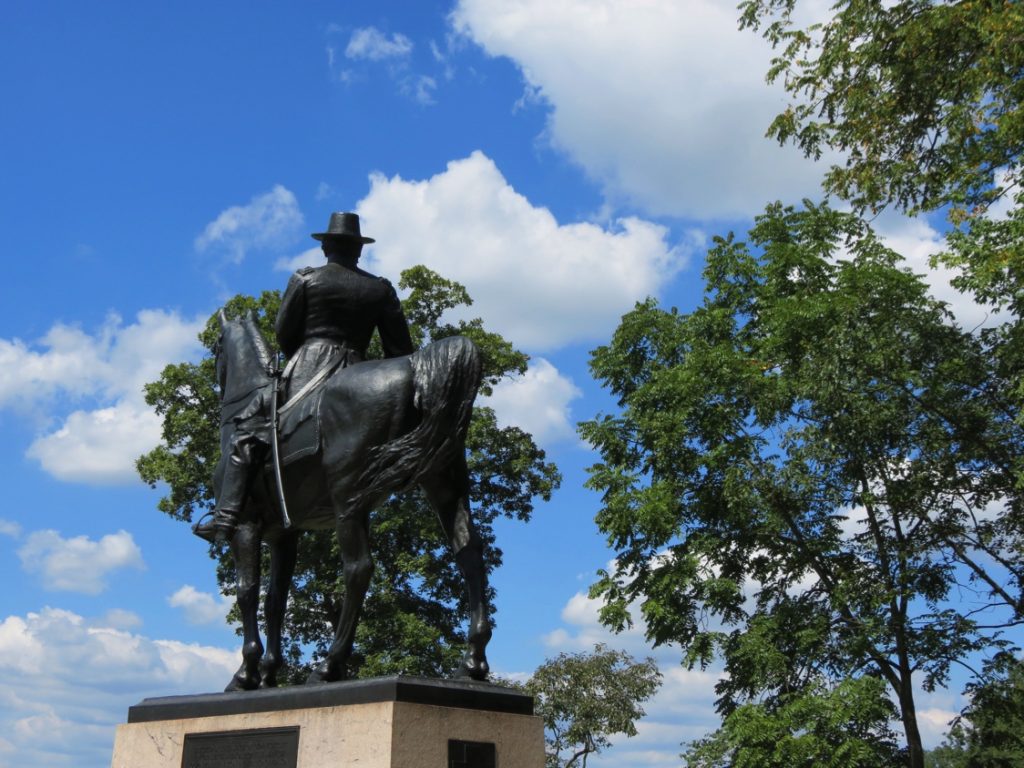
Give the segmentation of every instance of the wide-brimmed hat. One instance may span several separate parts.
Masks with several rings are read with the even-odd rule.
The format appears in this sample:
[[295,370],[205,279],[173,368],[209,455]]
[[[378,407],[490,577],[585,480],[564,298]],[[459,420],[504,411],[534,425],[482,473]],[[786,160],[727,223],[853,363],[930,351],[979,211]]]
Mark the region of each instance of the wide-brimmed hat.
[[360,220],[357,214],[349,212],[336,212],[331,214],[327,231],[319,233],[312,233],[312,237],[320,242],[326,239],[345,239],[354,240],[364,244],[373,243],[375,239],[362,236],[360,229]]

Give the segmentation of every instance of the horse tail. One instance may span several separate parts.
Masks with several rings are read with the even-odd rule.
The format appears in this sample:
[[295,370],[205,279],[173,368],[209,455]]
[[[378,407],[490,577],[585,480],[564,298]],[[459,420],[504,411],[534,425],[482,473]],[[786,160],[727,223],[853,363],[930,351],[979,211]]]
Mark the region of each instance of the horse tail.
[[447,465],[465,450],[465,440],[472,414],[473,404],[482,376],[482,364],[479,350],[471,340],[462,336],[454,336],[437,341],[410,355],[409,360],[412,370],[414,398],[413,404],[421,414],[420,422],[408,433],[375,449],[356,486],[357,490],[351,501],[355,504],[370,500],[386,491],[407,489],[424,477]]

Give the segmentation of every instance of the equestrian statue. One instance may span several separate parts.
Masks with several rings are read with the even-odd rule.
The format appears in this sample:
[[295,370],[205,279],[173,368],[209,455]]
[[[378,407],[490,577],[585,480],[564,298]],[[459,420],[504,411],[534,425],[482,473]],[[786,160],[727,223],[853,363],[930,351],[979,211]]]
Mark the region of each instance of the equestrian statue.
[[[236,597],[243,624],[243,662],[226,689],[230,691],[274,687],[282,664],[281,633],[288,592],[293,576],[300,531],[335,528],[341,552],[345,593],[334,637],[325,659],[310,673],[307,684],[344,679],[358,620],[374,568],[370,547],[369,522],[370,512],[391,494],[418,485],[435,510],[466,585],[470,614],[466,650],[456,676],[482,680],[489,674],[485,651],[491,633],[482,545],[472,519],[464,444],[481,375],[480,353],[470,339],[458,336],[442,339],[415,352],[397,294],[389,282],[357,268],[363,244],[374,241],[362,235],[356,213],[334,213],[326,232],[314,233],[328,261],[323,267],[300,269],[289,281],[276,322],[277,341],[289,361],[282,372],[252,313],[235,320],[219,311],[221,333],[216,349],[216,369],[221,402],[221,458],[214,472],[215,510],[196,524],[192,530],[205,540],[230,542],[237,574]],[[266,648],[261,642],[258,624],[261,543],[265,540],[270,545],[270,579],[265,598]],[[374,330],[379,333],[386,359],[364,360]]]

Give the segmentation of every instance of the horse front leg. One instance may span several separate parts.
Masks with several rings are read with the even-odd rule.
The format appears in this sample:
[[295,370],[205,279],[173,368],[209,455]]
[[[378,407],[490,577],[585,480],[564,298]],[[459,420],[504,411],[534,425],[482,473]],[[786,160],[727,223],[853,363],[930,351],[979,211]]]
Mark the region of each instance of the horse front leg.
[[374,569],[369,542],[369,516],[367,511],[354,515],[344,515],[337,524],[337,533],[342,556],[345,593],[333,642],[324,661],[314,669],[307,679],[307,684],[337,681],[346,678],[346,664],[352,652],[357,624]]
[[488,603],[486,566],[483,557],[483,546],[473,523],[468,496],[469,480],[464,458],[461,458],[443,475],[424,479],[421,484],[440,521],[465,584],[469,610],[469,623],[467,637],[467,649],[455,676],[485,681],[489,673],[489,665],[486,656],[486,647],[491,638],[490,612]]
[[259,636],[258,615],[260,576],[261,541],[259,523],[246,522],[239,525],[232,538],[231,546],[236,568],[236,600],[242,619],[243,631],[242,664],[226,688],[227,692],[256,689],[260,683],[259,663],[263,653],[263,647]]
[[281,646],[282,636],[282,629],[289,591],[295,568],[299,535],[298,531],[291,530],[280,534],[271,546],[270,581],[264,605],[264,616],[266,624],[266,650],[259,664],[260,681],[259,686],[263,688],[277,687],[277,674],[283,663]]

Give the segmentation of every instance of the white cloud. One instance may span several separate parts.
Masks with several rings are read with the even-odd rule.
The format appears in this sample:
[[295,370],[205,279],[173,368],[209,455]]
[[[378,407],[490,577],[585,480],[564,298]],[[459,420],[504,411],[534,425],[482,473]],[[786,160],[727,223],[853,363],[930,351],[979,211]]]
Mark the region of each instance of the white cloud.
[[180,608],[184,611],[186,621],[191,624],[211,624],[217,622],[223,623],[227,613],[233,605],[234,601],[231,597],[222,595],[218,598],[208,593],[201,592],[190,585],[184,585],[168,598],[167,602],[171,607]]
[[[40,462],[45,470],[59,479],[101,484],[137,481],[133,460],[156,445],[160,437],[160,421],[143,400],[143,384],[156,380],[166,364],[192,358],[200,351],[196,337],[203,324],[202,318],[184,319],[173,311],[142,310],[132,324],[125,324],[119,316],[112,314],[94,334],[73,326],[57,323],[36,344],[29,344],[19,339],[0,339],[0,407],[47,414],[50,418],[64,418],[63,425],[37,437],[27,454]],[[57,409],[75,404],[88,406],[62,415]]]
[[[431,76],[410,71],[411,56],[414,46],[408,37],[399,33],[387,34],[374,27],[358,28],[351,35],[344,52],[346,59],[353,61],[367,61],[383,65],[385,71],[397,87],[399,93],[423,106],[435,105],[436,79]],[[335,74],[340,82],[351,84],[365,79],[365,72],[342,69]],[[329,48],[329,65],[333,72],[335,65],[334,50]],[[432,44],[432,50],[436,50],[436,45]]]
[[22,527],[16,522],[4,519],[0,519],[0,534],[15,538],[20,538]]
[[[644,625],[637,611],[633,611],[634,627],[622,633],[614,634],[601,624],[598,615],[600,602],[579,591],[568,600],[561,614],[563,625],[545,636],[543,640],[552,653],[590,651],[597,642],[626,651],[638,658],[653,655],[663,676],[662,686],[652,699],[643,705],[647,715],[637,723],[638,736],[630,739],[618,736],[609,750],[587,761],[596,768],[643,768],[647,766],[678,765],[681,744],[698,739],[717,728],[721,722],[714,709],[716,683],[725,675],[722,666],[718,661],[707,669],[688,669],[682,665],[680,652],[673,645],[651,649],[643,637]],[[963,697],[945,689],[927,693],[919,688],[915,691],[919,725],[926,748],[934,747],[942,741],[949,722],[965,703]]]
[[427,106],[435,104],[434,93],[438,84],[435,79],[429,76],[423,75],[418,75],[403,79],[400,84],[400,88],[403,94],[411,98],[420,105]]
[[797,199],[818,191],[821,169],[792,147],[783,147],[763,137],[772,119],[787,106],[781,86],[768,87],[764,79],[773,52],[756,33],[738,30],[736,4],[709,0],[553,0],[460,0],[451,16],[453,27],[493,56],[508,57],[518,65],[529,89],[549,103],[547,138],[602,184],[610,198],[634,202],[654,214],[706,218],[749,216],[771,199]]
[[330,197],[334,194],[333,188],[327,182],[321,181],[318,185],[314,196],[315,200],[320,201],[324,200]]
[[124,630],[134,629],[142,625],[142,619],[135,612],[117,608],[111,608],[99,619],[93,622],[93,626],[103,627],[111,629]]
[[129,398],[142,403],[143,384],[154,379],[166,364],[198,350],[196,335],[203,325],[200,318],[186,320],[176,313],[159,310],[144,310],[139,312],[134,323],[125,326],[120,316],[112,313],[94,335],[76,327],[57,323],[33,346],[19,339],[0,339],[0,407],[22,407],[36,405],[59,396],[77,398],[94,395]]
[[699,739],[718,727],[719,719],[714,710],[715,693],[714,687],[724,674],[718,666],[707,670],[689,669],[667,660],[659,664],[663,677],[662,686],[652,699],[644,705],[646,716],[637,723],[638,735],[631,739],[619,737],[613,741],[613,749],[592,761],[595,768],[610,768],[614,766],[629,766],[633,767],[667,765],[678,766],[682,743]]
[[998,318],[990,309],[976,303],[971,296],[962,293],[950,284],[958,272],[940,265],[932,268],[929,257],[946,250],[944,236],[930,225],[924,217],[908,218],[888,211],[873,225],[886,246],[903,256],[906,261],[905,266],[925,279],[929,287],[931,295],[947,304],[961,327],[969,331],[982,326],[994,324]]
[[370,193],[357,205],[367,233],[379,238],[366,257],[372,270],[396,278],[403,269],[423,263],[445,276],[465,284],[475,303],[470,312],[479,313],[490,327],[518,345],[540,351],[556,348],[571,342],[606,338],[620,317],[637,300],[654,293],[683,265],[683,252],[666,244],[667,229],[639,218],[621,218],[611,230],[589,223],[560,224],[547,209],[536,207],[510,186],[493,162],[480,152],[448,164],[447,170],[421,182],[372,175]]
[[43,530],[30,534],[25,543],[18,551],[24,570],[41,575],[45,589],[69,591],[93,595],[99,594],[106,588],[108,575],[113,571],[123,568],[144,569],[141,551],[135,543],[130,533],[123,530],[94,541],[85,536],[64,539],[56,530]]
[[107,385],[105,371],[116,328],[121,323],[119,318],[111,315],[94,337],[78,328],[58,323],[53,326],[34,348],[20,339],[0,339],[0,407],[26,408],[59,394],[75,397],[81,397]]
[[274,265],[274,270],[292,272],[304,267],[317,267],[325,265],[325,257],[319,245],[308,249],[299,254],[289,258],[282,258],[277,260]]
[[407,57],[411,54],[413,47],[412,41],[406,35],[395,33],[389,36],[374,27],[356,29],[351,36],[345,50],[345,56],[350,59],[364,59],[375,61]]
[[921,731],[923,741],[933,747],[942,741],[949,729],[950,722],[958,716],[960,712],[934,707],[923,709],[919,708],[916,710],[919,727]]
[[129,398],[141,403],[143,399],[142,384],[155,379],[166,364],[198,351],[196,336],[202,326],[201,318],[186,320],[176,313],[159,310],[144,310],[139,312],[134,323],[126,325],[120,316],[112,313],[93,335],[77,327],[57,323],[37,342],[31,345],[19,339],[0,339],[0,407],[23,407],[36,405],[60,397],[78,398],[98,395],[113,398]]
[[26,621],[16,616],[8,616],[0,625],[0,648],[5,658],[0,660],[0,665],[9,667],[16,665],[18,671],[38,671],[42,669],[45,659],[44,649],[35,643],[29,632]]
[[104,485],[128,483],[136,480],[134,461],[159,443],[161,436],[161,420],[152,410],[121,401],[116,406],[90,411],[74,411],[58,430],[38,438],[28,447],[27,455],[39,462],[44,470],[59,480],[94,485]]
[[632,738],[617,737],[612,740],[613,746],[605,752],[588,760],[596,768],[639,768],[666,764],[677,765],[681,742],[699,738],[718,727],[719,721],[714,711],[715,685],[723,674],[720,664],[706,670],[684,668],[681,663],[681,653],[674,646],[663,646],[653,650],[645,640],[642,620],[634,611],[634,627],[622,633],[614,634],[601,624],[598,615],[600,601],[591,599],[583,593],[576,593],[567,601],[561,615],[564,625],[544,637],[545,644],[554,652],[590,652],[598,642],[628,652],[636,658],[654,657],[663,676],[661,689],[643,707],[647,715],[637,723],[638,735]]
[[[544,644],[553,652],[590,651],[597,642],[626,651],[637,657],[653,655],[663,676],[663,687],[645,707],[647,715],[638,725],[639,735],[633,739],[620,739],[614,742],[614,749],[592,761],[596,768],[637,768],[669,762],[669,757],[677,759],[679,743],[695,740],[717,728],[721,722],[713,710],[716,697],[714,686],[725,674],[721,662],[716,660],[708,669],[688,669],[681,664],[681,654],[673,643],[652,649],[645,638],[646,626],[636,604],[629,606],[633,626],[616,635],[600,622],[599,613],[602,602],[578,591],[567,601],[561,613],[562,625],[543,637]],[[967,703],[964,695],[947,687],[925,692],[920,676],[914,676],[917,722],[926,748],[934,748],[944,739],[950,722]],[[815,577],[805,576],[790,594],[803,591],[815,581]],[[863,513],[860,509],[846,510],[852,527]],[[756,582],[745,585],[744,593],[752,597],[760,587]],[[713,619],[708,628],[720,630],[717,620]],[[892,724],[898,736],[902,732],[898,722]],[[612,561],[605,568],[613,571],[616,562]]]
[[[1024,169],[1017,169],[1016,173],[1008,169],[1002,169],[995,174],[995,185],[1004,189],[1002,196],[986,210],[986,217],[995,220],[1002,220],[1008,218],[1009,214],[1018,204],[1018,197],[1022,194],[1021,183],[1021,174]],[[1024,198],[1019,202],[1024,205]]]
[[[589,597],[585,592],[577,592],[568,600],[561,613],[563,625],[543,637],[544,644],[550,649],[560,651],[590,651],[597,643],[603,643],[615,648],[619,648],[637,656],[649,655],[653,652],[645,636],[646,626],[640,613],[635,607],[631,607],[632,626],[620,633],[613,633],[601,623],[599,616],[601,601]],[[675,658],[677,664],[680,657],[677,649],[669,645],[657,649],[658,656]]]
[[238,663],[237,652],[168,640],[152,639],[63,610],[49,607],[23,616],[8,616],[0,621],[0,673],[5,683],[0,689],[0,730],[5,740],[0,746],[0,765],[109,765],[115,725],[124,721],[128,707],[146,697],[208,691],[229,679]]
[[223,252],[232,263],[241,263],[250,249],[273,247],[284,243],[293,236],[304,220],[294,194],[281,185],[275,185],[269,192],[253,197],[248,204],[229,207],[218,215],[195,240],[195,247],[201,253],[213,248]]
[[570,420],[570,402],[583,394],[572,381],[564,376],[545,358],[534,358],[524,376],[501,382],[495,389],[492,396],[484,403],[494,408],[500,426],[516,426],[531,434],[539,444],[575,437],[575,429]]

